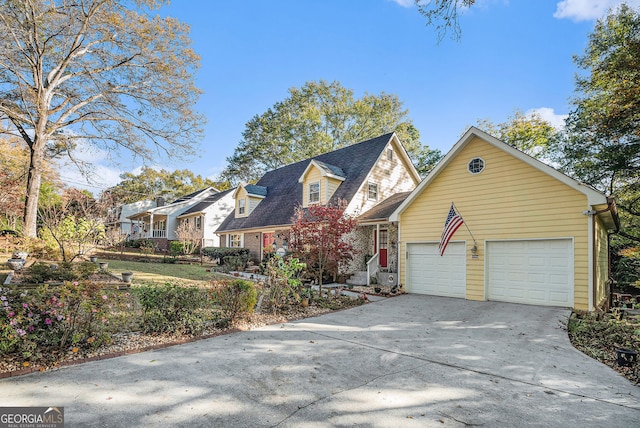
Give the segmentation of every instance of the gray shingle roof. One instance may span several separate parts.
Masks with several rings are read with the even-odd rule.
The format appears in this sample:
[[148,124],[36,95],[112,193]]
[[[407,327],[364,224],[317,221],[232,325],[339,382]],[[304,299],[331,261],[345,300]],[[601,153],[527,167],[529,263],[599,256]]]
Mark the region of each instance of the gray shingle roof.
[[204,210],[219,200],[227,194],[233,191],[235,189],[230,189],[208,196],[202,201],[191,207],[180,214],[179,216],[200,212]]
[[379,220],[387,220],[389,217],[396,209],[412,192],[401,192],[393,195],[378,204],[358,217],[358,221],[361,222]]
[[339,199],[351,201],[391,138],[393,134],[389,133],[372,139],[276,169],[265,174],[255,185],[267,188],[267,196],[262,200],[248,217],[242,218],[235,218],[234,213],[230,214],[216,231],[220,233],[231,231],[272,226],[290,225],[293,216],[295,207],[302,204],[302,184],[298,180],[312,159],[341,170],[345,178],[331,198],[330,203],[335,203]]
[[316,164],[326,171],[326,172],[339,177],[346,178],[346,175],[343,170],[339,167],[332,165],[326,163],[318,160],[315,160]]
[[181,196],[168,204],[166,205],[169,205],[177,203],[186,201],[196,196],[210,188],[205,188],[196,191],[190,194]]
[[263,186],[261,186],[249,184],[244,186],[245,189],[250,195],[267,196],[267,188]]

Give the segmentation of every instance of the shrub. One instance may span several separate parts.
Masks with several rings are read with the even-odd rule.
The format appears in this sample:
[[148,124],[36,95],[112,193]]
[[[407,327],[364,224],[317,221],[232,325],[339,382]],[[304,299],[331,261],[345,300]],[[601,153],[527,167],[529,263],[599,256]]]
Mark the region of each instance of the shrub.
[[217,247],[204,247],[202,250],[202,254],[207,257],[213,260],[220,260],[221,265],[224,263],[224,258],[228,256],[247,256],[247,261],[249,256],[249,249],[245,248]]
[[204,328],[210,307],[210,301],[207,294],[202,290],[194,286],[187,287],[174,284],[166,284],[158,287],[150,286],[137,287],[134,291],[143,310],[142,326],[144,331],[158,333],[177,331],[189,334],[199,334]]
[[125,242],[125,247],[132,248],[147,249],[151,248],[151,249],[155,247],[155,243],[152,240],[148,239],[143,238],[139,239],[131,240]]
[[60,250],[58,245],[51,235],[46,233],[41,232],[41,238],[37,239],[33,238],[29,239],[25,239],[24,247],[29,254],[33,257],[41,259],[54,260],[60,259],[61,255]]
[[170,244],[170,253],[173,255],[183,254],[184,248],[184,244],[180,241],[171,241]]
[[252,313],[257,301],[257,291],[254,283],[246,280],[234,280],[230,282],[223,282],[219,283],[217,288],[213,292],[213,298],[220,307],[225,317],[232,323],[238,316],[249,313]]
[[85,261],[75,266],[75,270],[76,270],[80,279],[88,279],[92,275],[98,270],[98,264],[91,262]]
[[42,262],[37,262],[32,265],[26,269],[25,274],[25,282],[34,284],[38,284],[43,283],[52,279],[53,277],[53,270],[50,265]]
[[248,254],[241,254],[243,255],[229,256],[225,256],[223,259],[224,263],[223,264],[228,267],[232,270],[238,271],[243,270],[250,258]]
[[109,342],[110,337],[107,333],[108,321],[105,311],[111,298],[112,291],[103,290],[99,285],[92,283],[66,282],[60,287],[51,287],[44,285],[32,290],[20,290],[16,288],[8,288],[0,289],[0,301],[5,310],[0,310],[0,352],[5,353],[16,353],[25,359],[37,359],[44,350],[51,348],[64,349],[68,344],[80,347],[95,347]]
[[267,263],[266,270],[269,286],[269,300],[273,310],[277,310],[289,303],[293,301],[298,302],[300,299],[300,295],[302,284],[300,277],[301,272],[306,268],[305,264],[300,262],[297,258],[288,258],[284,259],[278,256],[274,256],[269,259]]

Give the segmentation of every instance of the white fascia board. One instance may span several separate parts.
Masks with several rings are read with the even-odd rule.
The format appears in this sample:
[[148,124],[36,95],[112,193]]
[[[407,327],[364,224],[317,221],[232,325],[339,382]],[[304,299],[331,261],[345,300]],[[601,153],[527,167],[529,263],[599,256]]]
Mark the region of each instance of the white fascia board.
[[312,159],[298,180],[299,183],[304,183],[305,178],[308,172],[313,165],[320,171],[322,177],[328,177],[336,179],[344,182],[346,178],[328,172],[322,167],[313,159]]
[[[397,146],[401,149],[399,154],[404,161],[406,165],[408,165],[409,172],[418,183],[420,184],[421,178],[410,157],[404,146],[397,136],[395,132],[394,132],[390,140],[390,141],[395,141]],[[378,162],[381,156],[385,155],[387,153],[381,153]]]
[[[382,157],[386,155],[386,147],[394,142],[400,149],[400,155],[407,166],[410,173],[419,184],[420,182],[420,177],[407,152],[395,133],[393,133],[386,145],[384,151],[383,149],[358,189],[354,196],[359,194],[364,191],[364,186],[368,185],[374,168],[378,164]],[[348,204],[347,211],[353,214],[357,213],[356,207],[351,205],[354,200],[353,198]]]

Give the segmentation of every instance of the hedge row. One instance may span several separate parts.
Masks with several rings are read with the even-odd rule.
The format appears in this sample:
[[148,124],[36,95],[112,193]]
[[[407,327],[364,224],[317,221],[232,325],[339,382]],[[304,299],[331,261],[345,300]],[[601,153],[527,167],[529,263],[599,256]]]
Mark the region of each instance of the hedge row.
[[220,259],[221,263],[225,257],[232,256],[249,256],[249,249],[245,248],[218,247],[205,247],[201,250],[203,255],[212,259]]

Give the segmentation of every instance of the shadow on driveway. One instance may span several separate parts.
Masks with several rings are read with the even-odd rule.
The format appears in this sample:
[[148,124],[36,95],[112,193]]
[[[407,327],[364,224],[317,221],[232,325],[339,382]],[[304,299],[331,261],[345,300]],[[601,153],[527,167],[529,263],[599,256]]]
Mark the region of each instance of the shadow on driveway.
[[564,327],[570,311],[563,309],[412,295],[405,295],[328,315],[242,332],[169,348],[74,366],[0,381],[0,395],[5,406],[65,406],[66,426],[168,426],[201,427],[221,426],[240,427],[271,426],[439,426],[640,426],[640,389],[609,368],[572,348]]

